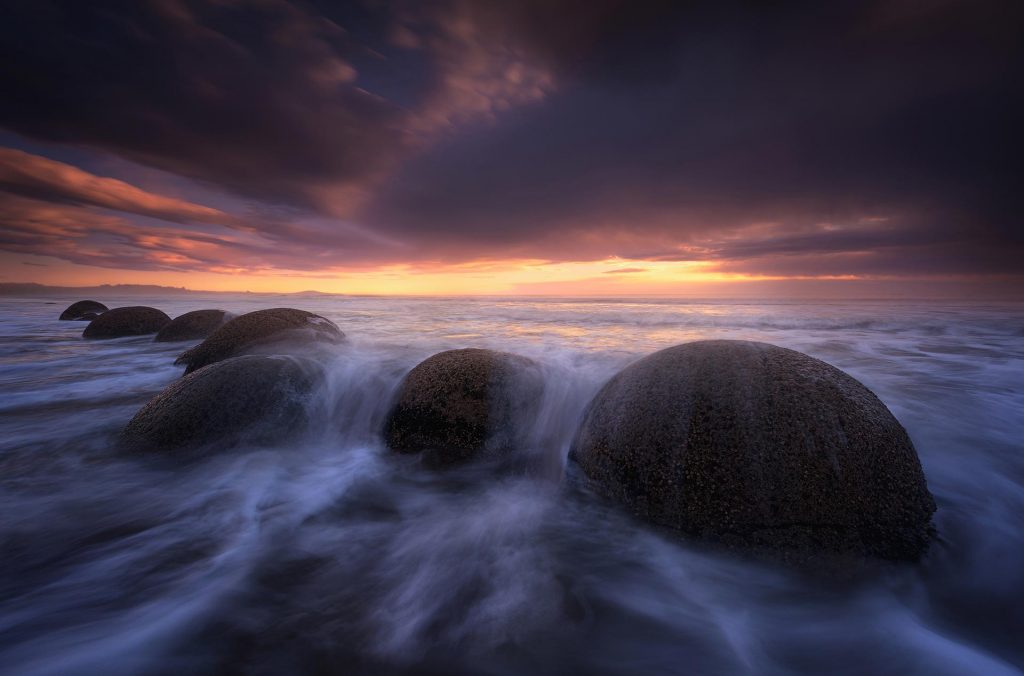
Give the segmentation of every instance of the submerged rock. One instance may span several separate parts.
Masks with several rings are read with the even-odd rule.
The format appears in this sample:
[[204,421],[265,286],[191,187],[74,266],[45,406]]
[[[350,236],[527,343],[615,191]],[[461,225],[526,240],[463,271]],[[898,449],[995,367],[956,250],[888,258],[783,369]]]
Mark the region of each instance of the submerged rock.
[[96,301],[88,300],[84,300],[73,303],[60,314],[59,320],[84,320],[93,318],[109,310],[107,306]]
[[159,331],[154,339],[157,342],[171,342],[196,340],[205,338],[235,315],[218,309],[205,309],[188,312],[177,317]]
[[589,406],[570,453],[596,491],[630,508],[636,515],[657,524],[742,549],[836,552],[908,560],[917,559],[927,547],[935,504],[927,487],[918,456],[905,430],[877,397],[861,383],[835,367],[801,353],[763,343],[721,340],[696,342],[665,349],[628,366],[605,385]]
[[442,352],[427,359],[415,367],[402,382],[396,402],[385,423],[384,437],[389,448],[400,453],[423,453],[424,463],[433,466],[448,466],[479,457],[500,459],[511,450],[522,433],[524,427],[536,414],[544,387],[538,364],[526,357],[484,349],[460,349]]
[[208,336],[202,343],[179,356],[175,363],[186,365],[186,375],[202,367],[242,353],[249,350],[275,343],[299,344],[313,342],[337,343],[344,340],[344,335],[334,323],[316,314],[289,308],[276,308],[251,312],[234,318],[221,326]]
[[294,357],[249,355],[228,359],[205,367],[174,382],[137,412],[121,433],[120,440],[123,447],[137,451],[171,451],[188,450],[215,443],[224,448],[242,442],[264,444],[279,441],[295,434],[307,423],[307,400],[317,381],[317,374],[312,364]]
[[102,339],[151,334],[156,333],[172,320],[166,314],[155,308],[143,306],[131,306],[112,309],[105,312],[90,322],[82,334],[84,338],[93,339]]

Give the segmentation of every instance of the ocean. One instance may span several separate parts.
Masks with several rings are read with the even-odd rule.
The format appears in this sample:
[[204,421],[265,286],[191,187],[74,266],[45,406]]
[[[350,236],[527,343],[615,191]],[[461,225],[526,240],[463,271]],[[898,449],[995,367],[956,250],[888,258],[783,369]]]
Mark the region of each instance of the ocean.
[[[180,294],[166,297],[96,298],[110,306],[149,304],[173,316],[201,307],[243,312],[288,305],[333,319],[351,341],[317,353],[328,371],[305,434],[278,447],[238,448],[198,459],[131,455],[117,449],[115,436],[141,405],[182,374],[173,359],[190,344],[155,343],[148,337],[85,342],[80,335],[86,323],[56,320],[73,298],[0,298],[0,672],[14,674],[286,673],[663,674],[1019,674],[1024,667],[1024,304],[923,301],[754,301],[389,298],[372,297]],[[625,365],[658,349],[707,337],[759,340],[806,352],[852,374],[875,392],[909,431],[937,504],[935,541],[921,564],[881,566],[849,579],[818,578],[783,566],[727,555],[649,528],[620,511],[550,481],[461,470],[433,473],[381,446],[380,427],[401,378],[422,359],[447,348],[489,347],[527,355],[543,364],[547,386],[540,415],[523,422],[531,442],[562,464],[584,407],[604,382]]]

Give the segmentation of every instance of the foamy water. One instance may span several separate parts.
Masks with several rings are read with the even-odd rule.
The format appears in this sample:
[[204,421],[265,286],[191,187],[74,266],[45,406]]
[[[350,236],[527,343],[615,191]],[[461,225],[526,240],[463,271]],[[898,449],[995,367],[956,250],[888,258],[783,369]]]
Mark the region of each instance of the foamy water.
[[[329,374],[315,401],[311,430],[279,448],[241,448],[200,460],[126,456],[114,449],[113,438],[139,407],[182,373],[173,358],[190,344],[154,344],[149,337],[90,342],[79,339],[85,323],[55,320],[71,299],[3,299],[0,308],[0,671],[15,674],[410,672],[513,674],[839,673],[1014,674],[1024,661],[1024,304],[956,305],[933,302],[766,303],[762,302],[425,300],[238,295],[137,299],[97,298],[110,306],[150,304],[174,315],[211,306],[237,312],[288,305],[322,314],[339,324],[352,341],[318,354]],[[516,351],[541,362],[548,382],[541,416],[522,422],[533,451],[562,464],[581,412],[598,388],[622,366],[657,349],[701,338],[750,338],[800,350],[845,369],[873,389],[911,433],[939,508],[935,518],[940,538],[920,566],[886,566],[854,581],[814,580],[782,568],[729,558],[653,531],[608,507],[546,481],[489,475],[470,468],[436,475],[383,449],[378,434],[391,397],[404,374],[420,360],[443,349],[472,346]]]

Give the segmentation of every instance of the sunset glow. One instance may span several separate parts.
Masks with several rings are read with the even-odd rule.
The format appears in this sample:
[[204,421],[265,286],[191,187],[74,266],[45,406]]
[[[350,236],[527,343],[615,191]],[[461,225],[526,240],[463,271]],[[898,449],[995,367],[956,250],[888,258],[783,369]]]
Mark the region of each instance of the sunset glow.
[[[25,3],[9,23],[30,38],[5,40],[6,102],[0,111],[0,281],[57,285],[154,284],[209,290],[382,294],[725,295],[1012,295],[1021,285],[1022,243],[1010,166],[987,153],[1014,135],[1004,95],[1014,84],[1000,65],[1021,50],[1010,29],[957,3],[903,11],[870,4],[820,14],[813,32],[758,12],[663,8],[634,12],[614,2],[580,17],[558,3],[353,3],[325,9],[284,1],[224,6],[179,0],[108,11],[69,7],[62,22]],[[1006,116],[990,116],[978,101],[1001,100]],[[952,48],[945,37],[952,26],[963,32]],[[946,71],[946,59],[955,58],[961,76]],[[843,35],[840,53],[828,46]]]

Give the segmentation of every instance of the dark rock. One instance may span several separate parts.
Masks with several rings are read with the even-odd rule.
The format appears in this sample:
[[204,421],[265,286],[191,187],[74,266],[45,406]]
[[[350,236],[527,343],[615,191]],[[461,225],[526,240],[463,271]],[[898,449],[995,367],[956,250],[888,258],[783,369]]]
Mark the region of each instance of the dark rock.
[[167,315],[158,309],[144,306],[133,306],[117,308],[105,312],[90,322],[82,334],[84,338],[93,339],[102,339],[151,334],[157,332],[165,325],[171,321]]
[[186,364],[186,375],[202,367],[258,347],[262,348],[272,344],[286,343],[297,344],[316,342],[338,343],[344,341],[344,335],[333,322],[313,313],[289,308],[277,308],[251,312],[232,319],[213,332],[202,343],[180,355],[175,364]]
[[296,434],[307,422],[306,403],[319,377],[311,363],[289,356],[249,355],[227,359],[205,367],[174,382],[137,412],[121,433],[120,440],[123,447],[136,451],[184,451],[212,444],[224,448],[243,442],[258,444],[272,443]]
[[105,305],[96,301],[88,300],[83,300],[74,303],[62,312],[59,318],[61,320],[79,320],[86,319],[90,314],[94,317],[107,311],[108,309]]
[[87,312],[76,319],[76,321],[91,321],[101,315],[92,312]]
[[227,321],[235,316],[220,309],[206,309],[188,312],[177,317],[159,331],[154,339],[157,342],[173,342],[195,340],[206,338]]
[[822,361],[794,351],[762,343],[739,341],[701,341],[662,350],[627,367],[606,384],[589,405],[570,454],[596,492],[625,505],[645,520],[733,547],[765,551],[826,552],[915,561],[928,546],[935,507],[914,448],[905,430],[876,396],[854,378]]
[[423,453],[423,461],[430,466],[447,466],[479,457],[501,459],[514,447],[526,422],[534,418],[543,390],[543,381],[536,362],[522,356],[482,349],[449,350],[432,356],[415,367],[406,377],[400,387],[397,400],[386,421],[384,433],[386,443],[392,450],[402,453]]

